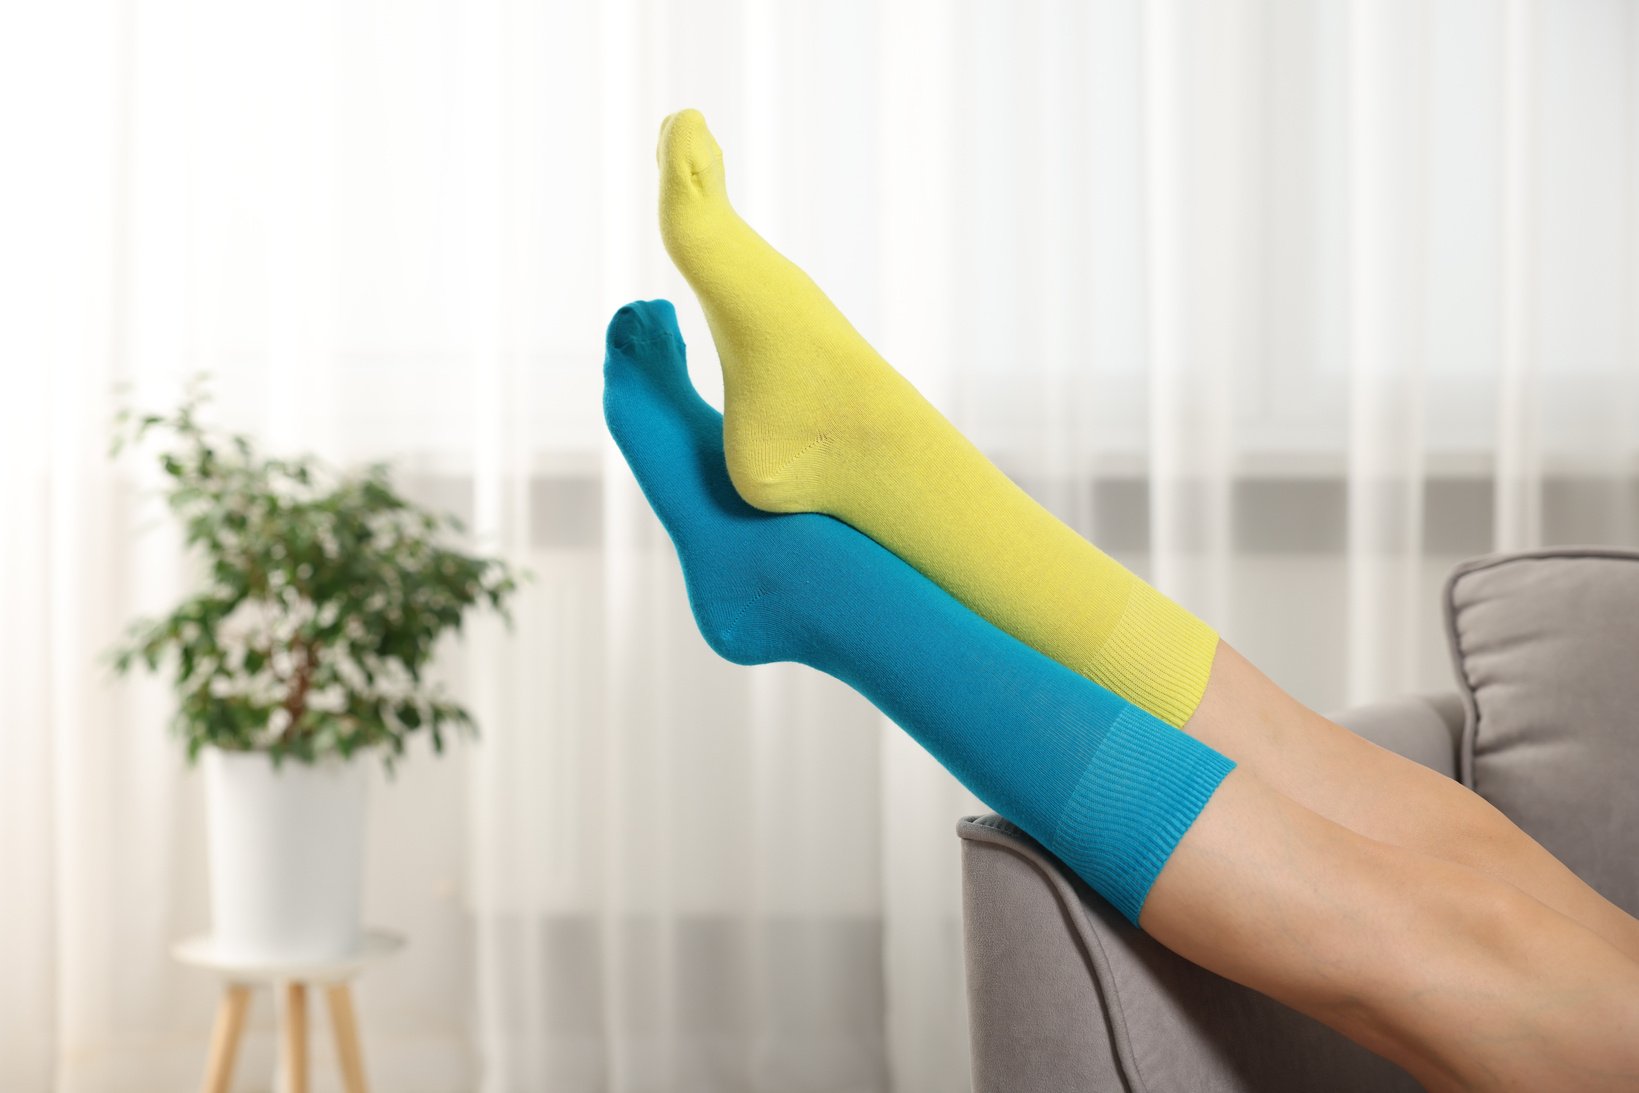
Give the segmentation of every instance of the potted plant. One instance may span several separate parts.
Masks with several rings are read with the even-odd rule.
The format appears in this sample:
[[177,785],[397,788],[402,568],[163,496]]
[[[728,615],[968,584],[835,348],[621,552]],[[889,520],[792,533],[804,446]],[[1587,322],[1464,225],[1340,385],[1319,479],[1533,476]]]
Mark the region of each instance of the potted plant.
[[410,503],[395,490],[384,464],[342,474],[307,456],[288,460],[261,455],[246,436],[218,436],[198,423],[204,396],[197,387],[173,415],[119,415],[114,454],[127,444],[156,440],[169,508],[181,522],[187,546],[203,565],[197,588],[163,618],[137,622],[111,659],[117,672],[171,665],[178,704],[175,723],[190,762],[203,758],[206,785],[213,941],[222,954],[250,962],[330,959],[354,951],[360,942],[360,899],[367,757],[376,757],[390,768],[413,734],[425,734],[440,752],[447,732],[475,732],[472,717],[424,676],[441,635],[457,630],[473,608],[505,609],[519,579],[504,561],[464,553],[452,544],[460,523]]

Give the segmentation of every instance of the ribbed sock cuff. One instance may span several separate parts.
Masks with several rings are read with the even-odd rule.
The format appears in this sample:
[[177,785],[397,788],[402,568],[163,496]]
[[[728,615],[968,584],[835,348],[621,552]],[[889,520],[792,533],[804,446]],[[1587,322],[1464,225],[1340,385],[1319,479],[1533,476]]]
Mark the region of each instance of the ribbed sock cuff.
[[1154,881],[1183,836],[1235,763],[1205,744],[1133,707],[1119,714],[1088,763],[1059,818],[1048,848],[1137,926],[1144,901]]
[[1146,583],[1135,578],[1120,617],[1097,654],[1094,680],[1109,690],[1128,699],[1170,725],[1183,726],[1194,713],[1207,687],[1219,637],[1213,629]]

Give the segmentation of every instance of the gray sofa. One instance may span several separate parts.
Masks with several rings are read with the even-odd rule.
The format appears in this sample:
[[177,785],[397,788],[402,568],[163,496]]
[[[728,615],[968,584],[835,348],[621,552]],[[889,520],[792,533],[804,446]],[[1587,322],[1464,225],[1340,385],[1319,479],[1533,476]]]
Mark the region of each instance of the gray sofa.
[[[975,1093],[1384,1093],[1421,1088],[1405,1072],[1267,997],[1229,982],[1175,956],[1136,929],[1028,836],[1000,817],[988,814],[959,821]],[[1346,712],[1334,718],[1357,733],[1467,784],[1495,804],[1615,903],[1639,914],[1639,628],[1639,553],[1576,548],[1481,558],[1458,567],[1445,587],[1444,606],[1457,692],[1404,697]]]

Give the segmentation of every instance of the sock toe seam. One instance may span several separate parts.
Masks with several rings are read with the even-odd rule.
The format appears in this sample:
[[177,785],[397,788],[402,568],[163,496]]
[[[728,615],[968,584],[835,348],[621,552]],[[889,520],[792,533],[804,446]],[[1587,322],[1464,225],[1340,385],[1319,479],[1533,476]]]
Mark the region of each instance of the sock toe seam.
[[624,350],[630,349],[651,347],[664,344],[681,345],[681,341],[668,332],[661,331],[618,337],[612,337],[609,344],[614,348]]

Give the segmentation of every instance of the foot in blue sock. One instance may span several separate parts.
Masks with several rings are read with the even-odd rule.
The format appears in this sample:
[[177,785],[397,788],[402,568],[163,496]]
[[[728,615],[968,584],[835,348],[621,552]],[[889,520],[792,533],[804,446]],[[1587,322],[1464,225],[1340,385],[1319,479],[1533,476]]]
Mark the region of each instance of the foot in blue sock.
[[672,306],[663,300],[630,304],[617,312],[608,330],[604,406],[608,427],[678,552],[695,618],[714,651],[739,664],[797,660],[839,678],[870,699],[985,802],[1037,838],[1137,925],[1146,894],[1175,847],[1234,763],[1221,754],[996,629],[869,538],[828,516],[765,514],[742,502],[730,481],[724,457],[721,416],[693,390]]
[[[802,578],[801,556],[821,549],[815,539],[837,531],[810,520],[795,525],[750,507],[740,499],[726,473],[721,415],[698,395],[687,373],[685,351],[671,303],[663,300],[630,304],[618,311],[609,328],[605,375],[604,408],[607,425],[678,552],[693,613],[703,636],[716,653],[740,665],[798,659],[786,632],[790,599],[802,589],[789,586],[792,577]],[[782,552],[791,556],[789,567],[771,564]]]

